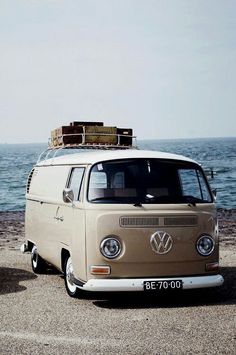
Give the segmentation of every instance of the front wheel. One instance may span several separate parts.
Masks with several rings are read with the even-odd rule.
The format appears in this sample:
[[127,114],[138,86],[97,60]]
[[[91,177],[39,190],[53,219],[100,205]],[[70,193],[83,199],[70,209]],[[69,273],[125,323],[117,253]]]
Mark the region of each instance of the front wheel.
[[47,264],[46,263],[40,256],[37,251],[37,247],[34,245],[31,252],[31,263],[33,272],[37,274],[40,274],[45,272],[47,268]]
[[78,297],[81,293],[80,288],[79,290],[73,281],[73,269],[72,260],[70,256],[65,260],[64,267],[64,274],[65,286],[68,294],[72,297]]

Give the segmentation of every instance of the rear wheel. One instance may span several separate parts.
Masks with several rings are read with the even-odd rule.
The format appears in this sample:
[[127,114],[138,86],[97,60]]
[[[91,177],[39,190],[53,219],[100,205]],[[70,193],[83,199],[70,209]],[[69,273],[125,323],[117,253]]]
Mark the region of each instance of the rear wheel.
[[37,273],[39,274],[45,272],[47,268],[47,264],[41,257],[38,253],[37,251],[37,247],[34,245],[31,252],[31,263],[33,272],[37,274]]
[[79,290],[73,281],[73,269],[72,260],[70,256],[68,256],[65,261],[64,266],[64,274],[65,286],[68,294],[72,297],[78,297],[81,293],[80,288]]

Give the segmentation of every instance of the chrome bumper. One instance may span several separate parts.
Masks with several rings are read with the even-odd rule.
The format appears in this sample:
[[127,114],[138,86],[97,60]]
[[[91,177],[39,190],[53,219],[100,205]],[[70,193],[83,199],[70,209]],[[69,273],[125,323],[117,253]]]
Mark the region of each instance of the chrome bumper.
[[220,275],[209,275],[207,276],[185,277],[163,278],[145,278],[139,279],[141,278],[135,279],[91,279],[81,286],[81,283],[76,285],[81,289],[88,291],[95,291],[93,292],[101,291],[105,292],[120,291],[144,291],[144,281],[154,281],[177,280],[182,280],[183,284],[183,289],[189,289],[204,288],[221,286],[224,281],[223,277]]

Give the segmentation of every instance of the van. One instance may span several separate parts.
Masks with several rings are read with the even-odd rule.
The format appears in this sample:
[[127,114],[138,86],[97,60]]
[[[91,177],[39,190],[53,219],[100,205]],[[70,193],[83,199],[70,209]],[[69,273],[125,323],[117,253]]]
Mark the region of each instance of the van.
[[26,197],[25,249],[31,252],[32,269],[36,273],[46,272],[49,264],[60,270],[64,275],[66,290],[71,297],[77,297],[84,291],[139,291],[160,293],[170,291],[221,286],[224,278],[219,274],[219,248],[217,214],[213,194],[203,170],[197,162],[182,156],[168,153],[131,149],[118,149],[116,150],[92,150],[50,158],[37,163],[29,175]]

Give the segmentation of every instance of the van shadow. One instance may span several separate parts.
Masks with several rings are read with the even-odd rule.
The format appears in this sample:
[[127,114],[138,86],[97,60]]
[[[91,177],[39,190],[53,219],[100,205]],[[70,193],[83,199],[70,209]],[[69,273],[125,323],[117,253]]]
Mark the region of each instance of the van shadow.
[[154,293],[132,292],[108,293],[96,294],[96,300],[92,302],[96,306],[101,308],[122,309],[132,309],[137,308],[141,309],[146,308],[176,308],[180,307],[209,306],[236,304],[236,267],[227,267],[221,268],[220,272],[224,278],[224,282],[223,286],[214,288],[199,289],[165,293],[160,294]]
[[19,284],[19,281],[20,282],[37,278],[35,274],[25,270],[21,269],[12,268],[0,267],[0,295],[11,293],[14,293],[23,291],[27,289],[25,286]]

